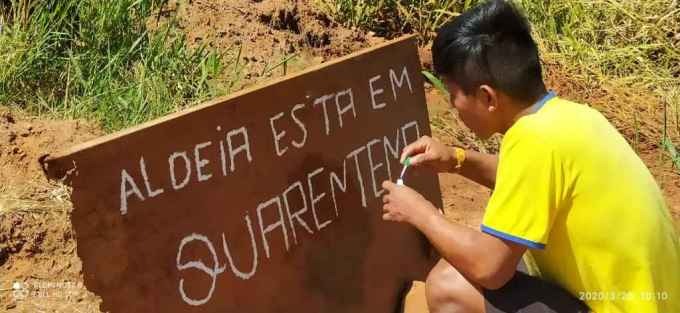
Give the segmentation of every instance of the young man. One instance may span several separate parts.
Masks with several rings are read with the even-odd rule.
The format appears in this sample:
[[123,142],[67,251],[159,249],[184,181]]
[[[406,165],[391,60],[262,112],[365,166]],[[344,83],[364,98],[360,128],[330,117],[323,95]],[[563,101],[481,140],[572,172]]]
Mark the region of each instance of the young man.
[[[497,133],[504,134],[499,156],[447,147],[433,139],[425,137],[405,148],[402,158],[411,157],[411,164],[459,174],[494,189],[486,209],[480,232],[447,221],[433,205],[412,189],[386,181],[382,186],[389,192],[384,196],[383,219],[410,223],[427,236],[442,258],[429,274],[426,291],[430,313],[516,311],[528,306],[541,307],[548,312],[585,312],[589,309],[597,313],[620,312],[680,312],[680,244],[662,195],[650,172],[626,141],[600,113],[586,106],[565,100],[546,90],[543,82],[537,48],[526,20],[511,3],[499,0],[484,3],[458,17],[439,31],[432,48],[435,71],[444,77],[454,105],[464,123],[482,139]],[[524,255],[531,270],[531,276],[515,271]]]

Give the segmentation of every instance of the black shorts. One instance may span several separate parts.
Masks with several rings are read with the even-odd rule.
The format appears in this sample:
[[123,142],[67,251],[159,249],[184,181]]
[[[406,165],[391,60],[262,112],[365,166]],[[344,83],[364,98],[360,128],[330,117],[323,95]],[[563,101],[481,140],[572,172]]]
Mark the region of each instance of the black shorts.
[[484,290],[485,304],[487,313],[507,313],[511,312],[532,313],[586,313],[590,311],[584,303],[562,288],[558,286],[527,274],[525,264],[520,261],[517,271],[512,279],[504,286],[496,290]]

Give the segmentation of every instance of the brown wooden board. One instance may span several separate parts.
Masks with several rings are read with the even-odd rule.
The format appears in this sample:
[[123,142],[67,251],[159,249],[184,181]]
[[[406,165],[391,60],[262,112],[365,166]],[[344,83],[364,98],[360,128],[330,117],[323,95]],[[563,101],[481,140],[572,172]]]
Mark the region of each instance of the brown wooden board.
[[[87,288],[103,298],[102,310],[113,312],[386,312],[398,312],[404,288],[414,279],[422,279],[429,264],[429,247],[425,238],[409,225],[381,221],[381,182],[386,179],[396,180],[402,167],[397,158],[405,145],[430,132],[415,38],[405,37],[334,61],[252,90],[245,91],[78,146],[64,153],[48,157],[43,164],[49,177],[62,179],[73,186],[73,224]],[[441,199],[436,175],[412,172],[404,180],[441,208]]]

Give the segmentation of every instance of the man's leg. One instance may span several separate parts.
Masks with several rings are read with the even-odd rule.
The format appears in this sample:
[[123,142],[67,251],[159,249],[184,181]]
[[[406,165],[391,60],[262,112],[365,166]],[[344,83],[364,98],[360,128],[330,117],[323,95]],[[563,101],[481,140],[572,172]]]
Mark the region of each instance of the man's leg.
[[589,308],[582,302],[564,289],[556,285],[532,276],[528,275],[524,263],[520,262],[518,269],[513,278],[501,288],[496,290],[484,290],[484,294],[486,305],[486,313],[500,313],[511,312],[534,313],[585,313],[590,312]]
[[444,259],[440,259],[428,275],[426,282],[426,295],[428,307],[430,313],[455,313],[460,312],[481,313],[485,313],[485,302],[482,292],[472,284]]
[[478,312],[485,313],[507,313],[512,312],[535,313],[585,313],[590,311],[586,305],[558,286],[528,275],[520,270],[525,270],[522,261],[519,265],[519,270],[506,285],[496,290],[485,290],[476,287],[471,283],[446,261],[441,259],[429,273],[426,283],[426,296],[430,313]]

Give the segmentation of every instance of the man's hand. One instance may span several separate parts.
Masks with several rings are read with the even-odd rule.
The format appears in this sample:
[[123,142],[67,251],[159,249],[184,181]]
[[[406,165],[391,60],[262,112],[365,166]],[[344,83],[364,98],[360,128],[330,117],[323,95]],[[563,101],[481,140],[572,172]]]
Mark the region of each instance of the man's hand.
[[418,228],[425,225],[430,217],[434,214],[440,214],[433,204],[426,199],[420,194],[414,190],[406,186],[401,185],[397,185],[389,181],[383,181],[382,187],[388,192],[383,197],[383,220],[401,222],[406,222]]
[[443,258],[471,282],[487,289],[497,289],[506,284],[513,276],[517,265],[527,248],[526,246],[502,239],[449,221],[426,199],[420,194],[407,186],[397,185],[389,181],[384,181],[382,187],[388,192],[383,197],[383,220],[409,223],[423,233]]
[[411,157],[410,164],[416,166],[423,165],[431,168],[438,172],[451,172],[455,165],[455,152],[453,148],[449,147],[434,139],[427,136],[423,136],[416,141],[404,148],[400,159],[402,164],[407,157]]
[[457,162],[455,154],[455,148],[446,146],[440,142],[427,136],[424,136],[413,143],[405,147],[401,156],[401,161],[403,164],[407,157],[411,157],[410,162],[411,165],[424,165],[438,172],[446,172],[459,174],[471,180],[490,188],[494,188],[498,163],[498,159],[497,155],[482,153],[477,152],[473,150],[465,150],[465,158],[460,168],[456,168]]

